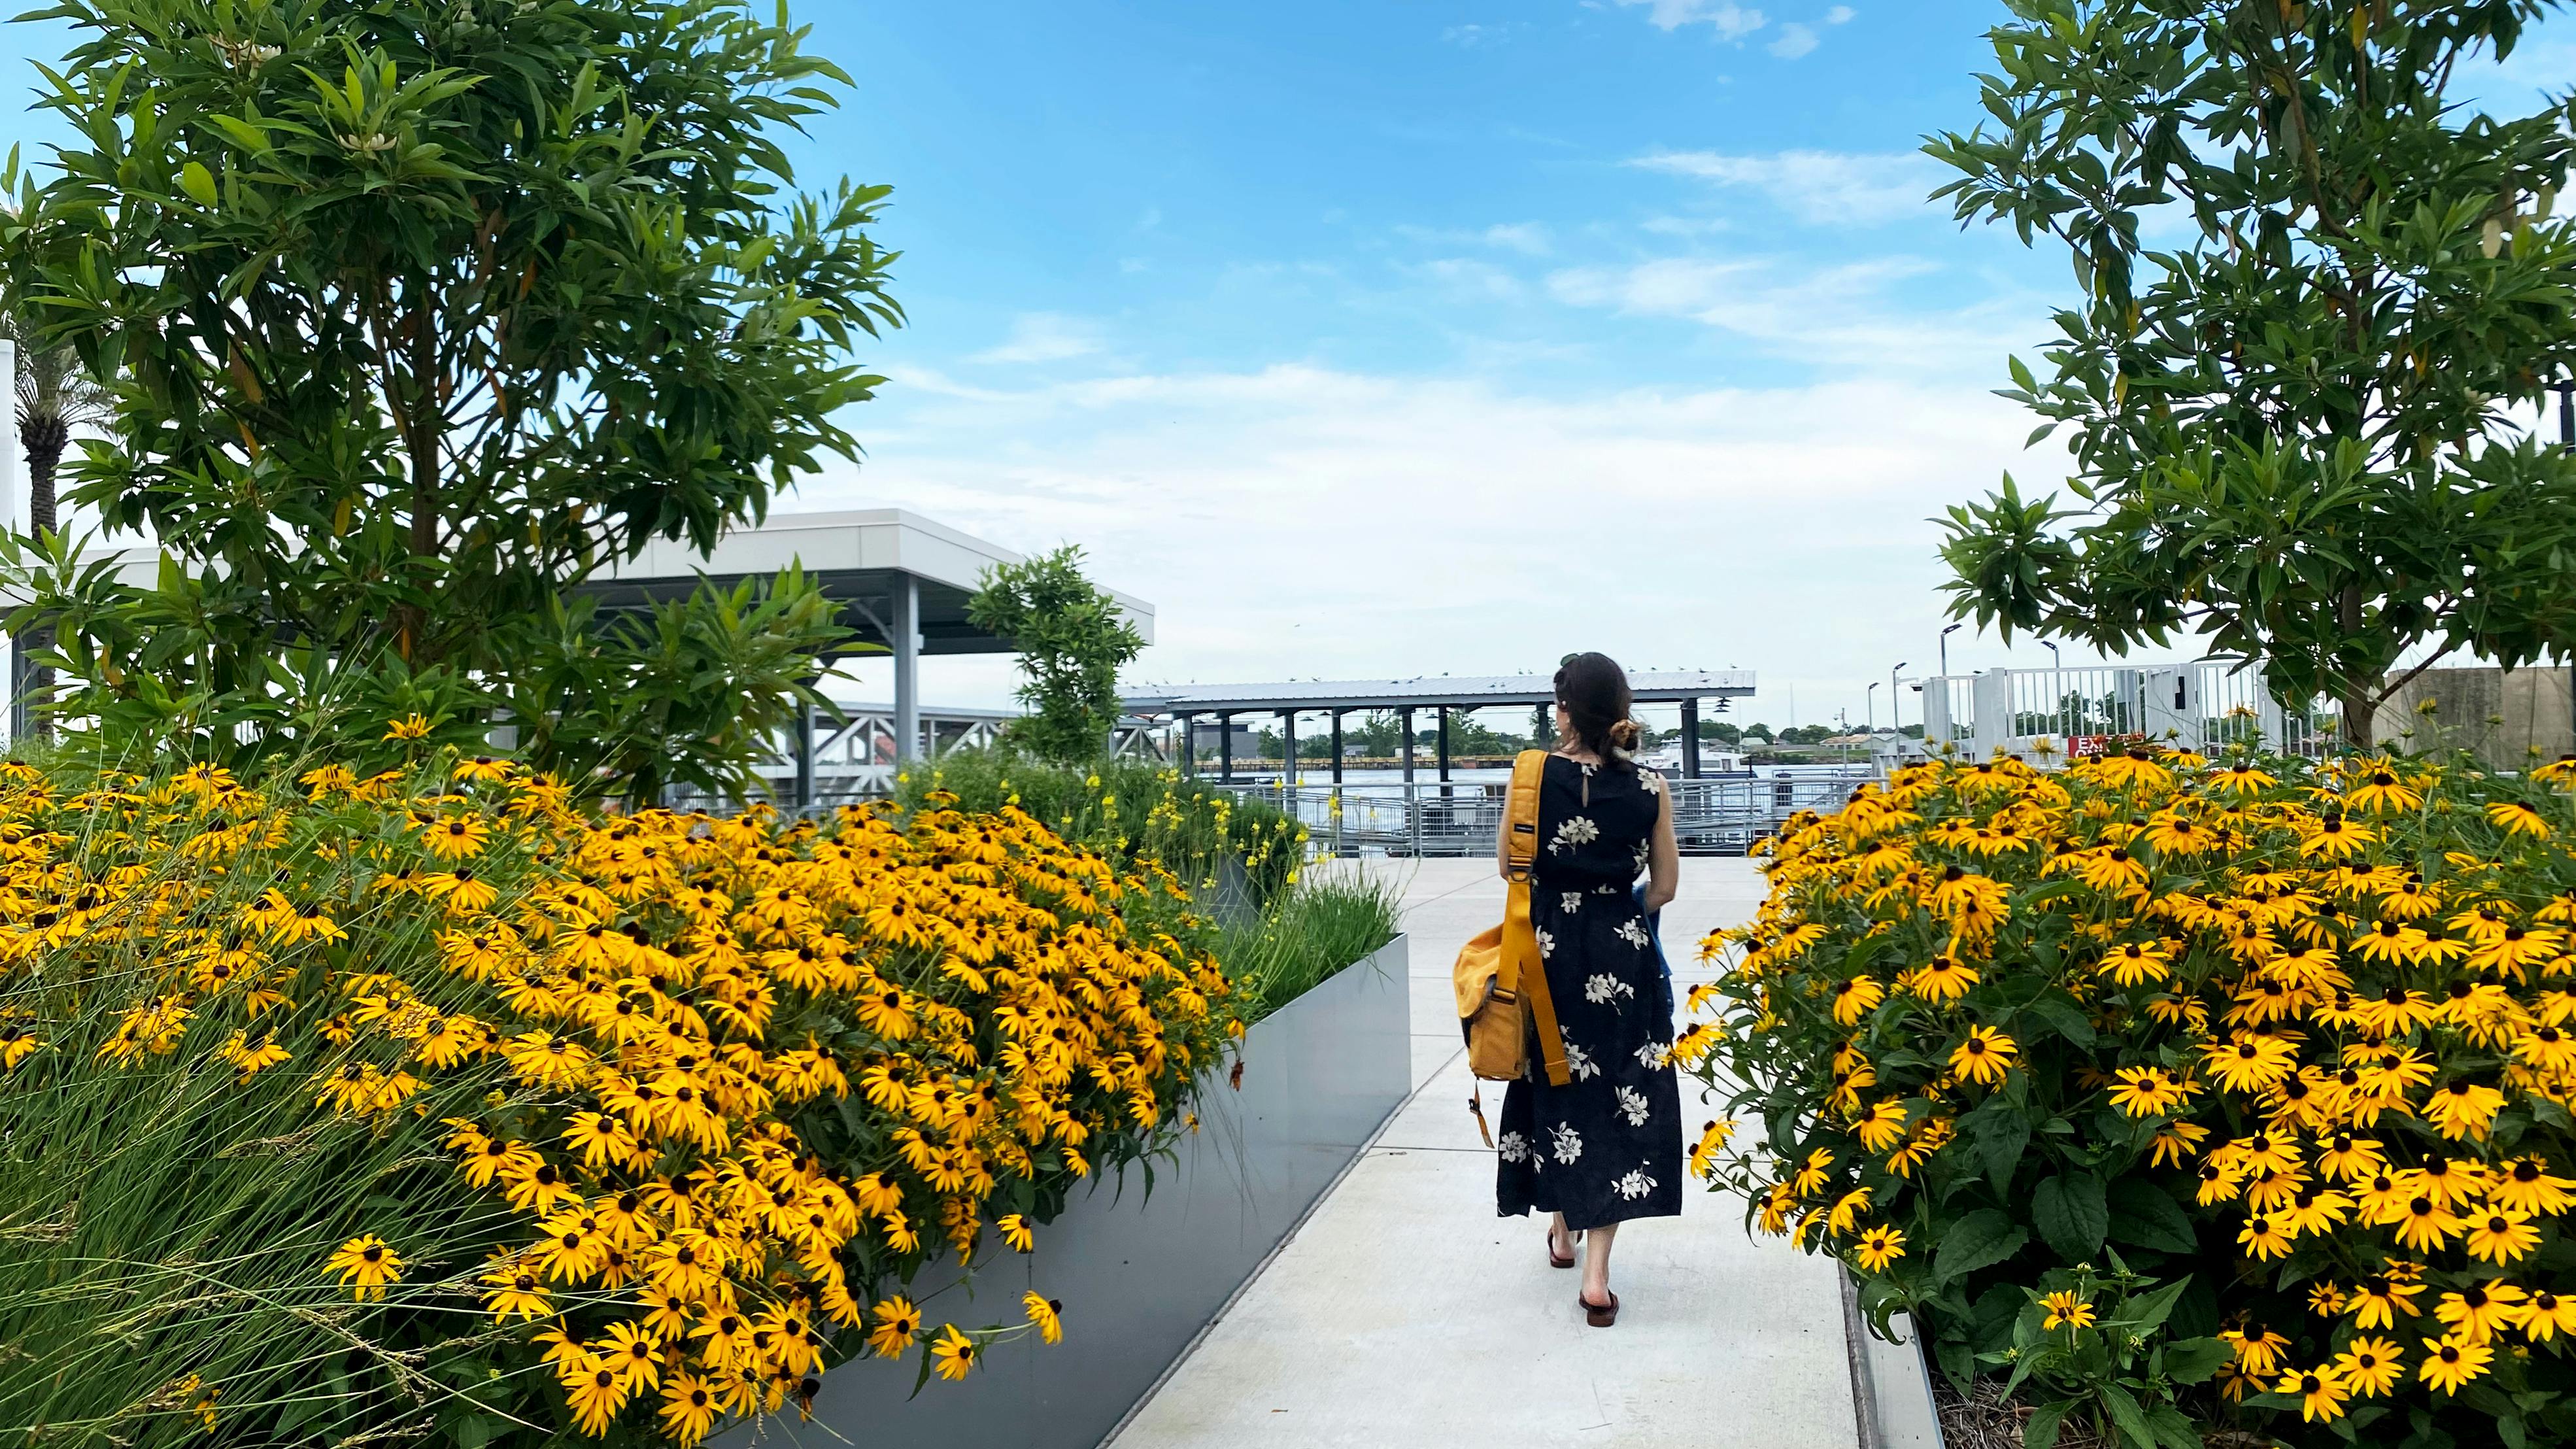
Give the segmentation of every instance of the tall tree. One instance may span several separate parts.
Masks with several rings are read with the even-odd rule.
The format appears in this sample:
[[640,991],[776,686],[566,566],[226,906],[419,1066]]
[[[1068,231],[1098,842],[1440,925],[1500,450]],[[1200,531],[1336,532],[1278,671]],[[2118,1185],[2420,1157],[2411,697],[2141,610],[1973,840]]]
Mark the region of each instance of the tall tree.
[[[361,737],[407,701],[434,703],[468,733],[494,705],[533,720],[558,702],[517,691],[514,680],[560,677],[558,652],[614,656],[641,682],[660,631],[561,630],[554,616],[568,585],[662,537],[707,546],[827,454],[857,455],[838,415],[879,383],[850,362],[854,342],[902,319],[886,288],[893,259],[870,239],[884,187],[798,191],[786,147],[850,78],[801,48],[805,32],[729,0],[381,0],[364,5],[277,0],[63,0],[45,12],[83,34],[41,98],[73,131],[3,238],[45,337],[118,376],[113,434],[67,468],[70,498],[99,509],[111,528],[148,529],[173,560],[159,589],[140,591],[47,559],[66,660],[90,691],[70,711],[191,727],[212,747],[249,732],[274,747],[307,748],[340,717]],[[739,699],[755,717],[792,708],[800,668],[736,678],[720,656],[702,653],[689,689]],[[774,619],[809,653],[839,638],[814,609]],[[685,731],[653,742],[683,759],[712,746]],[[691,605],[722,634],[721,599]]]
[[2072,434],[2074,509],[2024,497],[2010,478],[1986,501],[1949,510],[1952,615],[2081,640],[2111,652],[2200,632],[2217,651],[2262,659],[2274,695],[2299,711],[2319,692],[2339,699],[2349,739],[2369,745],[2375,709],[2433,656],[2464,649],[2509,666],[2565,651],[2576,638],[2576,467],[2524,425],[2576,359],[2569,227],[2551,214],[2572,151],[2568,103],[2500,117],[2454,93],[2466,73],[2513,51],[2528,25],[2564,0],[2007,0],[2012,20],[1990,31],[2000,73],[1981,77],[1988,126],[1933,138],[1924,149],[1964,173],[1942,189],[1963,221],[1990,219],[2067,246],[2083,300],[2058,312],[2039,370],[2013,360],[2011,397]]
[[[0,310],[0,337],[16,345],[15,405],[21,455],[26,469],[29,532],[39,537],[58,528],[57,471],[76,427],[103,422],[109,415],[109,397],[68,346],[49,345],[21,313]],[[42,722],[28,708],[29,701],[51,689],[51,672],[33,664],[32,654],[49,646],[47,632],[31,626],[13,634],[9,726],[12,739],[42,730]]]
[[1010,640],[1019,653],[1023,682],[1017,692],[1030,713],[1011,727],[1010,739],[1042,757],[1076,764],[1105,755],[1118,715],[1117,671],[1141,653],[1145,642],[1111,595],[1095,586],[1082,571],[1082,550],[1069,545],[1049,554],[987,569],[969,603],[969,616],[977,626]]

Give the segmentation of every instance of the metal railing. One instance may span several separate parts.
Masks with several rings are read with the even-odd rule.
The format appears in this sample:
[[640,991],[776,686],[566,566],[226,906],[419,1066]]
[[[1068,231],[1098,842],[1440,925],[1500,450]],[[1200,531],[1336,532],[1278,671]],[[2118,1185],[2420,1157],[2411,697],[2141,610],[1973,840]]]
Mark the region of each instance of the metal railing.
[[2264,686],[2260,663],[2213,659],[2161,666],[2085,666],[2044,669],[1996,669],[1969,676],[1934,676],[1922,680],[1926,743],[1937,750],[1944,742],[1984,759],[2000,748],[2044,765],[2096,752],[2110,740],[2139,737],[2205,753],[2241,743],[2276,752],[2312,755],[2331,746],[2339,730],[2335,702],[2321,697],[2303,711],[2285,711]]
[[[1508,788],[1507,782],[1290,784],[1280,780],[1223,782],[1204,778],[1201,783],[1281,810],[1308,827],[1310,854],[1323,855],[1465,856],[1492,853],[1501,826]],[[1847,770],[1773,779],[1745,776],[1666,780],[1673,799],[1676,838],[1685,854],[1742,854],[1753,841],[1773,834],[1797,810],[1839,808],[1856,785],[1876,776],[1867,766]]]

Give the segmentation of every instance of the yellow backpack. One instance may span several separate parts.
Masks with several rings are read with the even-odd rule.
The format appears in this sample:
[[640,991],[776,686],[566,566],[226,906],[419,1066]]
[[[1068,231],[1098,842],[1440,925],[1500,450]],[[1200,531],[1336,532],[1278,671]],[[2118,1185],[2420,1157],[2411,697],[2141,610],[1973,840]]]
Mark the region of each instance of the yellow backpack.
[[[1507,1081],[1524,1075],[1532,1021],[1549,1084],[1564,1087],[1569,1079],[1563,1046],[1531,920],[1530,881],[1538,846],[1539,797],[1547,753],[1536,749],[1522,752],[1515,761],[1503,826],[1508,867],[1505,921],[1479,934],[1458,952],[1453,981],[1471,1072],[1478,1079]],[[1479,1087],[1470,1107],[1490,1146]]]

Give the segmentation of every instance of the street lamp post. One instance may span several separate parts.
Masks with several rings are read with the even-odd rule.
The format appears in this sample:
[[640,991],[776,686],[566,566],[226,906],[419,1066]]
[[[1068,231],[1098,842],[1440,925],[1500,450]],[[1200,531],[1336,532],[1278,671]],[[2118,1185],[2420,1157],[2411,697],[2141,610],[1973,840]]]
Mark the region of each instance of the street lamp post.
[[[1865,727],[1868,733],[1875,734],[1874,697],[1878,683],[1872,680],[1865,691]],[[1891,696],[1892,705],[1894,700],[1893,689]]]
[[1942,677],[1946,678],[1948,674],[1946,659],[1946,645],[1948,636],[1963,626],[1963,622],[1950,624],[1941,631],[1939,643],[1939,671]]
[[[2053,682],[2054,688],[2051,713],[2059,721],[2061,734],[2070,733],[2064,726],[2063,713],[2064,691],[2062,678]],[[2052,641],[2043,639],[2039,641],[2052,652],[2053,669],[2062,674],[2062,658],[2059,647]]]

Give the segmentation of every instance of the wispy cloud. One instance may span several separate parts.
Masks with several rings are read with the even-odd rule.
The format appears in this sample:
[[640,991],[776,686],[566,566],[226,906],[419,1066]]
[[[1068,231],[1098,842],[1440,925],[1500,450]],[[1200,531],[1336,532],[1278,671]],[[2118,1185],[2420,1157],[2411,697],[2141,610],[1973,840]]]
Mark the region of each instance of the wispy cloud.
[[[870,461],[860,470],[835,462],[801,489],[799,509],[897,501],[1018,550],[1081,541],[1098,580],[1156,604],[1158,644],[1131,671],[1136,680],[1336,678],[1545,669],[1566,650],[1599,648],[1634,665],[1751,667],[1774,688],[1793,675],[1809,708],[1829,692],[1816,673],[1845,668],[1855,716],[1864,682],[1939,628],[1937,501],[1974,495],[2006,468],[2034,471],[2021,446],[2028,418],[1975,379],[1842,377],[1805,387],[1571,389],[1281,364],[1252,370],[1108,376],[995,393],[927,393],[902,371],[866,421]],[[1758,600],[1762,628],[1712,631],[1709,621],[1738,618]],[[1528,612],[1527,597],[1583,599],[1582,609]],[[1330,549],[1314,546],[1316,519],[1345,519]],[[965,703],[945,674],[925,682],[944,703]],[[1296,588],[1247,587],[1261,578],[1295,578]]]
[[1660,152],[1637,158],[1630,165],[1730,186],[1756,188],[1804,222],[1825,225],[1846,225],[1884,221],[1926,210],[1925,197],[1940,183],[1938,164],[1916,153],[1863,154],[1798,150],[1766,155],[1732,155],[1708,151]]
[[1441,32],[1440,38],[1443,42],[1469,48],[1501,43],[1510,39],[1515,33],[1529,28],[1526,22],[1507,22],[1495,24],[1464,24],[1449,26]]
[[1447,245],[1467,244],[1488,246],[1532,256],[1546,256],[1551,248],[1550,232],[1536,221],[1492,225],[1481,230],[1436,228],[1402,224],[1395,228],[1396,233],[1410,240]]
[[1041,312],[1024,314],[1015,319],[1008,337],[998,346],[972,356],[971,361],[988,364],[1019,365],[1061,361],[1102,352],[1106,346],[1097,324],[1056,313]]
[[1621,7],[1646,6],[1648,22],[1668,32],[1701,23],[1710,26],[1721,40],[1737,41],[1761,29],[1767,22],[1762,11],[1730,0],[1616,0]]
[[1851,6],[1838,4],[1831,7],[1822,17],[1824,24],[1837,26],[1847,23],[1855,18],[1855,12]]
[[1820,42],[1814,27],[1800,23],[1787,23],[1781,27],[1778,36],[1766,47],[1771,54],[1782,59],[1798,59],[1815,50]]
[[2000,373],[2004,356],[2033,339],[2025,336],[2037,311],[2030,299],[2007,294],[1964,305],[1924,306],[1900,294],[1901,286],[1939,271],[1932,263],[1911,257],[1886,257],[1828,266],[1756,256],[1752,258],[1660,258],[1629,265],[1566,268],[1547,278],[1549,293],[1562,303],[1635,316],[1661,316],[1697,322],[1751,343],[1763,353],[1826,368],[1873,375],[1963,375],[1980,378]]

